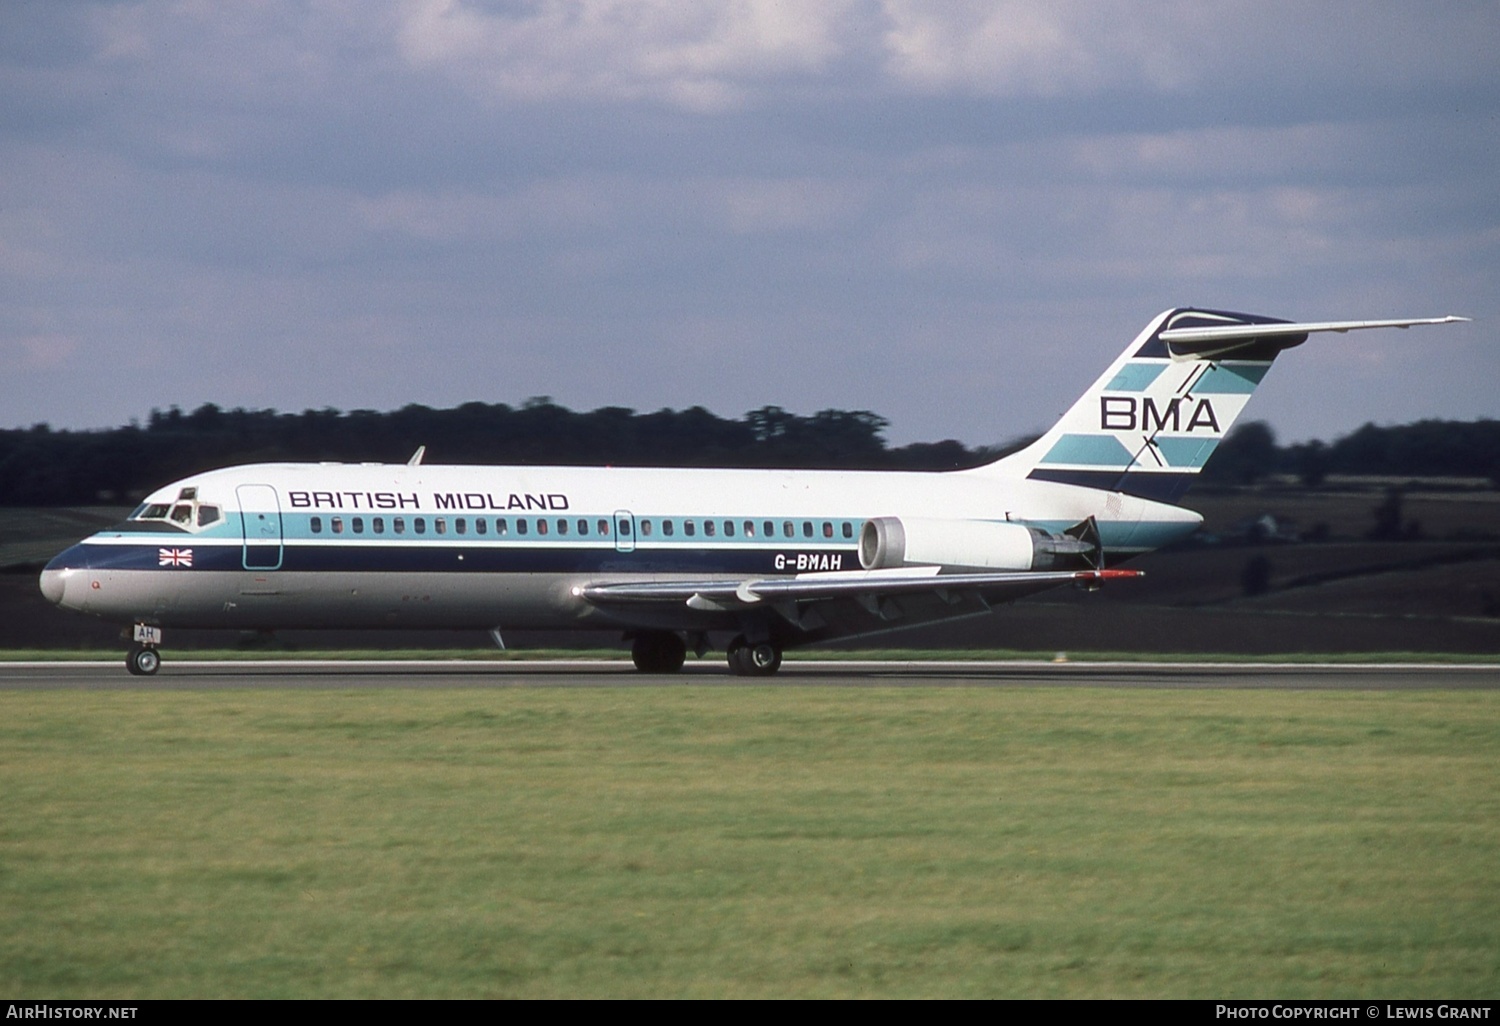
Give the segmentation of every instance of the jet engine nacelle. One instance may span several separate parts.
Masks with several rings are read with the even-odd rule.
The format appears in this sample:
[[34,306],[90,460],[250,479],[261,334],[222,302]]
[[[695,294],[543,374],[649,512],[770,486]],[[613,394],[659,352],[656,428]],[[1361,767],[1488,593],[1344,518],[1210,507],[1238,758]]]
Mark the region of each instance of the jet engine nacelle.
[[956,569],[1047,570],[1088,566],[1097,546],[1089,541],[1068,535],[1058,536],[1018,523],[972,520],[882,517],[867,520],[860,534],[859,555],[862,567],[868,570],[912,566],[937,566]]

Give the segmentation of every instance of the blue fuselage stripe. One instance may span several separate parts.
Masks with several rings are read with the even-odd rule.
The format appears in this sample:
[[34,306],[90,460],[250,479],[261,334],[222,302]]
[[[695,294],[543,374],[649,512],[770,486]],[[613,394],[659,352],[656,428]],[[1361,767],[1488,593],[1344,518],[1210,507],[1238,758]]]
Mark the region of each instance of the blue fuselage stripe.
[[[513,544],[469,545],[366,543],[335,545],[284,545],[281,565],[270,572],[419,573],[549,573],[572,574],[603,572],[767,574],[807,571],[859,570],[858,549],[852,545],[797,545],[751,548],[742,545],[714,547],[638,546],[630,553],[599,545],[522,546]],[[55,566],[86,567],[94,571],[149,570],[176,573],[203,571],[245,571],[241,546],[201,545],[193,547],[190,563],[162,563],[158,545],[80,543],[56,558]]]

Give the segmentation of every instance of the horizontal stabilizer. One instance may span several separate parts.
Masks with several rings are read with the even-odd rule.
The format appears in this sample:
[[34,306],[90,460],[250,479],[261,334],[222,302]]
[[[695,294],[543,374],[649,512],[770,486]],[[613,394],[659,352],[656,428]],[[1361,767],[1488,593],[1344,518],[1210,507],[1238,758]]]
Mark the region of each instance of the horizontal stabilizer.
[[1354,330],[1382,328],[1406,328],[1412,326],[1468,322],[1468,318],[1449,315],[1441,318],[1286,323],[1228,324],[1164,329],[1157,336],[1168,345],[1174,359],[1190,359],[1210,353],[1221,353],[1264,339],[1328,332],[1342,333]]

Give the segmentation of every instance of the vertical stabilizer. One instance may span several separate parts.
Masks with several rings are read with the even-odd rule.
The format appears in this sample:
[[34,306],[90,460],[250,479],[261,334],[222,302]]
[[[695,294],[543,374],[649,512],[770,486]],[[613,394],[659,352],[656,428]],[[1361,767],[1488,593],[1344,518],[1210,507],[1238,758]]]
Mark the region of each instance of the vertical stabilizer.
[[972,472],[1059,482],[1125,493],[1152,500],[1175,502],[1184,494],[1239,416],[1279,352],[1303,343],[1313,333],[1458,323],[1468,320],[1462,317],[1297,323],[1251,314],[1180,308],[1159,315],[1048,433],[1025,449]]
[[[1307,335],[1285,321],[1248,314],[1179,308],[1158,315],[1052,429],[1031,446],[981,470],[1122,492],[1159,501],[1174,502],[1185,493],[1236,419],[1280,351],[1305,342]],[[1265,324],[1266,335],[1240,334],[1230,342],[1178,343],[1168,340],[1183,329],[1236,328],[1242,332]]]

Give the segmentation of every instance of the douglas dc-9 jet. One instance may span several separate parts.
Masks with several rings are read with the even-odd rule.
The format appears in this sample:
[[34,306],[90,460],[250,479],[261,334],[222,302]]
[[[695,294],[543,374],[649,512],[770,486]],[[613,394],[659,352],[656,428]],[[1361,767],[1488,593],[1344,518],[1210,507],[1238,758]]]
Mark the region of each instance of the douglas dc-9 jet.
[[877,472],[468,466],[407,465],[254,464],[193,475],[154,491],[126,520],[69,548],[45,566],[39,587],[51,602],[129,627],[128,669],[137,675],[157,672],[164,629],[425,628],[506,629],[599,629],[624,634],[640,671],[671,672],[681,668],[687,650],[723,645],[733,673],[773,674],[790,647],[986,612],[1022,596],[1069,582],[1091,588],[1136,573],[1117,564],[1193,533],[1202,517],[1178,504],[1279,354],[1319,332],[1450,323],[1464,318],[1295,323],[1254,315],[1182,308],[1158,315],[1050,431],[1022,450],[974,469],[944,472]]

